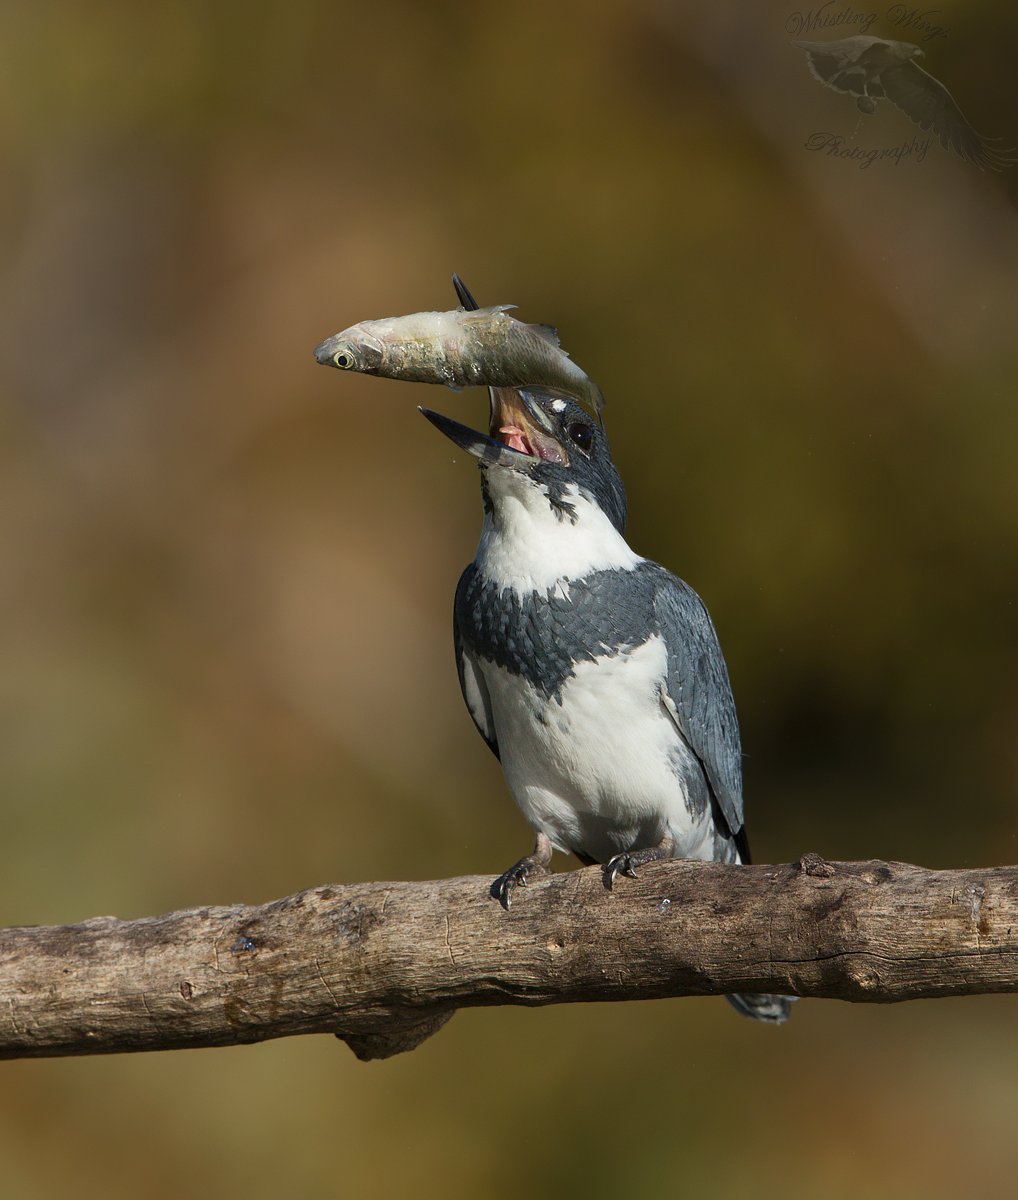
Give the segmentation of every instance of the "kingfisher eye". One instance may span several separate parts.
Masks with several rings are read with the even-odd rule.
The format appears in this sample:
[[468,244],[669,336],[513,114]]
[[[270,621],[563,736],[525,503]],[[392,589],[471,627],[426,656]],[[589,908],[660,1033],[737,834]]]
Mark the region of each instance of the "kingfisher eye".
[[347,350],[338,350],[333,357],[333,361],[336,367],[340,369],[351,369],[354,365],[354,359],[352,354]]
[[593,437],[590,426],[582,422],[575,422],[568,426],[566,432],[573,443],[582,450],[586,451],[591,448]]

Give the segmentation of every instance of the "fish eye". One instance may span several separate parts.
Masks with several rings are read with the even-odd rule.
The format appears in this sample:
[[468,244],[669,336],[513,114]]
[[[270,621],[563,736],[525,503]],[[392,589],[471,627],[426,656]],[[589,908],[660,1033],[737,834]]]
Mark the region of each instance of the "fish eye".
[[343,370],[350,369],[354,366],[354,358],[348,349],[341,349],[336,352],[333,357],[333,361],[336,367]]
[[592,447],[593,435],[590,426],[583,422],[577,421],[568,426],[566,432],[572,442],[582,450],[587,451]]

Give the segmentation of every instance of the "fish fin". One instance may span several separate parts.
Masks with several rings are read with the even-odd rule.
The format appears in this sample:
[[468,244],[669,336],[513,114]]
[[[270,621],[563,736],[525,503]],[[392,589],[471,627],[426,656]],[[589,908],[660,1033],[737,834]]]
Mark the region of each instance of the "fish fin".
[[[552,345],[561,349],[558,331],[555,327],[547,324],[536,323],[528,325],[528,328],[538,336]],[[563,353],[568,355],[566,351],[561,351]]]
[[452,282],[461,305],[465,311],[476,311],[479,306],[466,284],[457,273],[453,273],[452,278]]
[[582,403],[582,398],[575,392],[566,388],[543,385],[521,385],[514,390],[532,395],[537,395],[551,399],[565,399],[578,403]]
[[515,305],[508,304],[504,305],[494,305],[465,312],[463,316],[464,321],[481,320],[488,318],[495,315],[503,314],[515,308]]

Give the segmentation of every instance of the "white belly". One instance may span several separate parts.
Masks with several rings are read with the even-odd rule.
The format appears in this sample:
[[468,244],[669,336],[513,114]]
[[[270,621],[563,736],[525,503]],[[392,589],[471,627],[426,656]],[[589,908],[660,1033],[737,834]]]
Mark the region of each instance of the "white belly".
[[528,682],[486,661],[479,664],[488,690],[504,774],[516,802],[533,828],[545,832],[559,850],[580,850],[601,862],[624,850],[655,845],[666,832],[674,838],[676,858],[714,858],[714,827],[709,806],[687,804],[686,790],[672,763],[682,741],[661,700],[666,671],[665,643],[656,636],[634,649],[580,664],[561,690],[561,701],[548,699]]

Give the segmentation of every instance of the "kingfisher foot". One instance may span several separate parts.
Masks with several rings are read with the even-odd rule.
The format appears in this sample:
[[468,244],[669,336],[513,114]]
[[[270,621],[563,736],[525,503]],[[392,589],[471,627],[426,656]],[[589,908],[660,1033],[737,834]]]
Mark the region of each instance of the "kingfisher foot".
[[533,853],[523,858],[496,879],[491,888],[491,894],[507,912],[511,906],[513,892],[517,886],[527,886],[530,878],[550,874],[548,867],[552,853],[552,845],[545,834],[538,833]]
[[666,834],[656,846],[624,852],[613,857],[604,867],[604,882],[607,889],[612,890],[617,875],[621,874],[630,878],[638,878],[637,868],[650,862],[673,858],[674,843],[672,837]]

